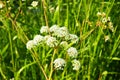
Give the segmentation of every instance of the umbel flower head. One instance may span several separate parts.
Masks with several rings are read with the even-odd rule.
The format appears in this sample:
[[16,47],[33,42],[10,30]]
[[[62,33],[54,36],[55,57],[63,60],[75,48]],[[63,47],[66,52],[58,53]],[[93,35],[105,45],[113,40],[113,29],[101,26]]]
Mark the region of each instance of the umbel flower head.
[[77,48],[71,47],[67,50],[67,52],[68,56],[72,58],[76,58],[78,54],[77,50],[75,49]]
[[59,30],[59,26],[58,25],[54,25],[50,27],[50,32],[56,33],[57,30]]
[[35,36],[33,40],[35,45],[39,45],[38,44],[44,41],[44,37],[40,35],[35,35]]
[[40,33],[48,33],[49,31],[49,30],[48,26],[42,26],[40,30]]
[[109,39],[110,41],[110,37],[111,36],[107,35],[104,37],[106,43]]
[[75,43],[78,42],[78,40],[79,40],[77,35],[73,34],[69,34],[69,39],[72,40],[70,41]]
[[102,23],[106,24],[105,23],[107,22],[107,18],[105,17],[103,18],[102,19]]
[[97,15],[98,17],[102,15],[102,13],[101,12],[97,12]]
[[48,37],[48,40],[47,38],[46,44],[50,47],[54,47],[58,45],[58,42],[55,37]]
[[34,47],[35,47],[34,41],[33,40],[29,40],[26,45],[26,48],[30,50],[31,49]]
[[66,27],[63,27],[59,28],[59,29],[55,31],[55,33],[57,36],[58,37],[64,37],[68,35],[68,31]]
[[80,62],[77,60],[76,59],[72,60],[73,71],[74,70],[79,70],[80,68]]
[[38,5],[38,1],[34,1],[30,4],[34,7],[36,7]]
[[68,42],[66,41],[62,41],[60,44],[60,46],[64,48],[68,46]]
[[52,35],[48,35],[44,36],[44,42],[46,42],[51,36]]
[[99,12],[98,11],[97,16],[100,17],[99,27],[101,24],[104,30],[105,29],[109,29],[113,32],[114,32],[114,28],[110,18],[109,15],[107,18],[106,13],[102,12],[103,13]]
[[54,68],[57,70],[63,70],[66,64],[66,61],[65,60],[61,58],[58,58],[54,60],[53,65],[54,63]]

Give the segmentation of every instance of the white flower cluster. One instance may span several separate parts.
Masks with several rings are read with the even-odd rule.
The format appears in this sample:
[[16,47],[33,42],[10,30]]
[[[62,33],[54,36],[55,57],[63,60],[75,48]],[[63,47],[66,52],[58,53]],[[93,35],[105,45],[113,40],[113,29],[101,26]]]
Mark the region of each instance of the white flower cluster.
[[114,32],[114,28],[112,23],[110,17],[108,17],[107,18],[106,13],[102,12],[103,13],[99,12],[98,11],[97,15],[100,20],[101,23],[104,29],[108,29],[107,28],[111,30],[113,32]]
[[66,41],[62,41],[61,43],[60,41],[60,46],[64,48],[66,48],[68,46],[68,42]]
[[55,32],[58,37],[66,37],[68,35],[68,31],[66,27],[62,27],[57,30]]
[[30,4],[34,7],[36,7],[38,5],[38,1],[34,1]]
[[40,35],[36,35],[33,40],[35,45],[37,45],[42,42],[44,41],[44,39],[43,41],[44,37]]
[[75,49],[77,48],[71,47],[67,50],[68,55],[72,58],[76,58],[78,54],[77,50]]
[[50,32],[56,33],[56,32],[59,28],[59,26],[58,25],[54,25],[50,27]]
[[[69,33],[67,28],[65,27],[60,27],[57,25],[53,25],[53,27],[52,25],[49,29],[48,26],[42,26],[40,30],[40,33],[43,34],[45,33],[49,35],[45,35],[45,38],[44,39],[46,43],[49,47],[54,47],[58,46],[59,43],[60,45],[60,46],[64,47],[68,45],[68,42],[67,41],[75,43],[79,41],[78,37],[76,36],[78,35],[72,34]],[[64,41],[65,44],[63,44]]]
[[29,40],[26,44],[26,48],[30,50],[31,49],[35,46],[34,41],[33,40]]
[[42,26],[40,30],[40,33],[48,33],[49,31],[49,30],[48,26]]
[[75,43],[78,42],[78,40],[79,40],[77,35],[73,34],[69,34],[69,39],[72,40],[70,41]]
[[70,34],[67,28],[63,26],[64,27],[60,27],[56,25],[54,25],[50,27],[50,31],[53,37],[54,36],[60,38],[67,41],[74,42],[75,43],[79,41],[79,40],[78,36],[74,34]]
[[[62,58],[58,58],[54,60],[53,65],[54,63],[54,68],[57,70],[63,70],[66,65],[67,62],[63,59]],[[79,70],[81,65],[80,66],[80,62],[76,59],[73,59],[71,62],[73,67],[73,71],[74,70],[78,71]]]
[[[104,29],[103,33],[104,32],[107,30],[107,33],[110,29],[110,31],[114,32],[113,22],[112,24],[111,20],[109,16],[107,18],[106,13],[102,12],[103,13],[99,12],[97,14],[99,21],[98,19],[98,24],[96,24],[102,27],[102,29]],[[110,41],[110,36],[108,34],[104,33],[105,34],[104,37],[105,42]]]
[[77,60],[76,59],[72,60],[73,71],[74,70],[79,70],[80,68],[80,62]]
[[66,61],[65,60],[61,58],[58,58],[54,60],[53,65],[54,63],[54,68],[57,70],[63,70],[66,64]]
[[68,35],[69,34],[67,28],[65,27],[60,27],[56,25],[52,25],[54,26],[50,27],[50,32],[52,32],[52,35],[55,36],[62,38]]
[[26,44],[26,48],[29,50],[30,50],[44,41],[44,37],[40,35],[35,35],[35,36],[33,40],[29,40]]
[[69,47],[71,48],[68,48],[67,52],[68,56],[72,58],[73,59],[72,62],[73,70],[77,70],[76,71],[80,69],[80,62],[76,59],[78,55],[77,49],[73,47]]
[[[61,48],[65,50],[66,50],[67,55],[71,58],[69,59],[76,59],[78,55],[77,49],[74,47],[68,45],[71,43],[74,44],[78,42],[79,40],[78,36],[74,34],[70,34],[67,28],[65,27],[59,27],[58,25],[54,25],[49,28],[48,26],[42,26],[40,30],[40,34],[39,35],[35,35],[34,39],[33,40],[29,40],[26,44],[26,48],[29,50],[30,50],[35,47],[37,46],[41,46],[39,45],[42,44],[49,46],[47,47],[52,47],[52,48],[56,47]],[[55,69],[58,70],[63,70],[66,64],[66,61],[62,58],[58,58],[54,60],[53,64]],[[71,62],[73,66],[73,70],[80,70],[77,68],[80,68],[76,66],[75,63],[78,64],[78,60],[76,63],[75,61],[73,62],[73,61]],[[68,47],[69,46],[69,49]]]
[[[64,48],[68,47],[70,41],[70,44],[72,42],[73,43],[77,43],[79,40],[78,36],[74,34],[70,34],[67,29],[66,27],[60,27],[56,25],[52,25],[54,26],[50,27],[50,32],[52,35],[53,36],[57,38],[62,39],[62,42],[61,40],[59,44],[61,45],[58,45]],[[79,70],[80,66],[80,62],[74,58],[77,58],[78,54],[77,49],[75,47],[71,47],[67,49],[67,55],[71,58],[76,60],[72,60],[72,63],[71,61],[73,68],[73,70]],[[63,70],[64,66],[63,68],[63,64],[65,66],[67,62],[63,59],[61,58],[57,58],[56,60],[55,58],[54,64],[54,68],[57,70]]]
[[108,35],[104,36],[105,41],[106,43],[109,39],[110,41],[110,37],[111,36]]
[[46,42],[49,47],[54,47],[58,45],[58,42],[55,37],[49,37]]

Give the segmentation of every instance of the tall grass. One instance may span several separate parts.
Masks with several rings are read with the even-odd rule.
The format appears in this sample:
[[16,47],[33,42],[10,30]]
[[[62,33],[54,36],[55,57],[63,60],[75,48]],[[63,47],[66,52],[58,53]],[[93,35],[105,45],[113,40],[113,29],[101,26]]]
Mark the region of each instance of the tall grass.
[[[28,0],[24,1],[20,0],[10,0],[9,2],[7,1],[0,1],[0,4],[4,4],[3,8],[0,8],[0,80],[9,80],[13,78],[16,80],[120,80],[120,76],[119,78],[120,72],[120,36],[120,30],[119,26],[120,16],[119,17],[120,12],[119,10],[120,6],[120,2],[113,0],[38,0],[38,4],[36,8],[31,6],[32,0]],[[53,65],[53,61],[57,58],[60,57],[64,58],[69,62],[72,60],[65,55],[66,51],[59,48],[51,48],[45,45],[41,45],[36,48],[32,50],[27,50],[26,48],[26,44],[29,40],[33,39],[35,35],[40,34],[40,29],[42,26],[46,26],[50,27],[55,24],[61,26],[66,26],[70,33],[75,34],[79,37],[79,42],[75,44],[71,44],[67,47],[72,46],[73,46],[77,48],[78,52],[78,56],[77,58],[80,62],[80,69],[77,71],[72,70],[72,67],[70,63],[68,63],[64,70],[55,70]],[[103,25],[97,23],[101,20],[95,15],[99,12],[104,12],[106,13],[106,17],[110,16],[111,18],[112,24],[113,22],[114,32],[109,29],[105,29],[104,30]],[[105,36],[109,36],[109,40],[105,40]]]

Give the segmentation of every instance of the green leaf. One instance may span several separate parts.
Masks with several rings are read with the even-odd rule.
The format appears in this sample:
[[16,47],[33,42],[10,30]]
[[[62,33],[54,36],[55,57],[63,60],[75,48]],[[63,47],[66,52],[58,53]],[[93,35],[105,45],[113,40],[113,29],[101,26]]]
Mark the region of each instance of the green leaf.
[[7,44],[6,45],[3,49],[0,54],[2,55],[3,59],[6,57],[7,53],[5,53],[7,50],[9,46],[9,43]]

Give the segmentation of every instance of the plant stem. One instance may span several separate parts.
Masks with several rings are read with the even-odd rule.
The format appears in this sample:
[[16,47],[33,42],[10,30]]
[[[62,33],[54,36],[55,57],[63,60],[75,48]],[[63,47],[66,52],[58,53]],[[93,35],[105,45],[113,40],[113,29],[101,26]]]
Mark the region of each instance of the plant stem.
[[46,4],[45,0],[42,0],[43,7],[44,11],[45,20],[46,24],[47,27],[48,25],[48,21],[46,13],[46,7],[45,2]]
[[49,78],[49,80],[51,80],[51,78],[53,71],[53,62],[55,54],[57,50],[55,47],[54,51],[51,61],[51,68]]

